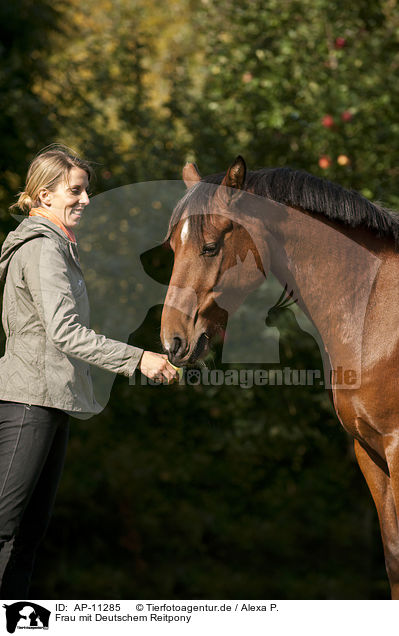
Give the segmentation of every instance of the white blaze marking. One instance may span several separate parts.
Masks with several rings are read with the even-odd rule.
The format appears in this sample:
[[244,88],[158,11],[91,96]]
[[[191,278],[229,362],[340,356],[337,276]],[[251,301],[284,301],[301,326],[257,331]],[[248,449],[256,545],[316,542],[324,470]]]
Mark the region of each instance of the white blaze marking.
[[189,230],[189,219],[186,219],[186,220],[183,225],[181,233],[181,241],[183,245],[187,239]]

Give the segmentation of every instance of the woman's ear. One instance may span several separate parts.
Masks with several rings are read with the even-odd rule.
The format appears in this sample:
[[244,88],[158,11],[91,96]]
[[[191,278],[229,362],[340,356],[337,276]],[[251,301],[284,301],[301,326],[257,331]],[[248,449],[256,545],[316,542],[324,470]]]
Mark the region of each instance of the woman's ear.
[[41,204],[50,205],[51,203],[51,193],[47,188],[43,188],[39,190],[38,195],[38,199],[40,203]]

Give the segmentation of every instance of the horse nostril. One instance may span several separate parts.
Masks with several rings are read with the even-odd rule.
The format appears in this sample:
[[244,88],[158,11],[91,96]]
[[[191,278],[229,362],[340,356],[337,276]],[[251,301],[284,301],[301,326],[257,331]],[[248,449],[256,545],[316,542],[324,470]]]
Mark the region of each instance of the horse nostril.
[[182,348],[182,341],[180,337],[176,336],[173,339],[173,344],[171,350],[172,355],[175,356],[177,355]]

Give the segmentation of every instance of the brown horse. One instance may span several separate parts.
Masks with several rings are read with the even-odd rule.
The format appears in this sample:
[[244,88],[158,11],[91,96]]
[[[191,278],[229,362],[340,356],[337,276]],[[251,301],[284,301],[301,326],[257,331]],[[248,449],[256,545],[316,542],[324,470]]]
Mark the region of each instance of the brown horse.
[[359,194],[301,171],[281,168],[247,172],[244,160],[239,156],[226,172],[201,179],[195,164],[186,164],[182,175],[188,189],[172,214],[167,238],[174,253],[174,265],[162,316],[161,340],[171,362],[178,366],[193,362],[205,354],[213,338],[224,329],[228,317],[271,270],[315,325],[320,335],[326,375],[331,371],[331,386],[335,411],[344,428],[353,436],[356,456],[374,500],[378,513],[392,598],[399,598],[399,256],[396,248],[399,235],[399,221],[393,212],[373,204]]

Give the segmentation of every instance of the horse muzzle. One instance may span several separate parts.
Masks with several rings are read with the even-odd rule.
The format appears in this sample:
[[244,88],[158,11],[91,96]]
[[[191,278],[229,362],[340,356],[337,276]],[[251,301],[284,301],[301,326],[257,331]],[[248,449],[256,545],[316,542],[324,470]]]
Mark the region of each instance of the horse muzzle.
[[166,352],[171,363],[177,366],[183,366],[188,364],[192,364],[205,355],[208,351],[210,338],[206,332],[202,332],[199,337],[191,342],[189,342],[180,335],[175,335],[171,341],[164,341],[164,347]]

